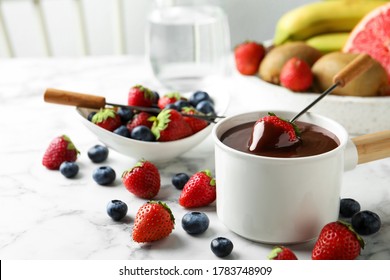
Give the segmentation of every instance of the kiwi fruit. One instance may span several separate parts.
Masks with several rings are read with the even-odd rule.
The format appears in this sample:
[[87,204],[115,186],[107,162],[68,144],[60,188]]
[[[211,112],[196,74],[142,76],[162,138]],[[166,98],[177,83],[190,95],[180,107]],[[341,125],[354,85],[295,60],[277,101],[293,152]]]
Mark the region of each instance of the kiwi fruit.
[[[378,61],[374,61],[373,65],[367,70],[352,80],[346,85],[343,87],[338,87],[331,93],[335,95],[352,96],[376,96],[381,95],[381,92],[388,87],[388,78],[385,70]],[[332,52],[322,56],[318,61],[313,64],[312,69],[314,80],[314,86],[317,91],[321,92],[325,90],[333,84],[333,77],[349,63],[358,56],[358,54],[337,52]]]
[[311,66],[322,56],[322,53],[318,50],[310,46],[304,42],[298,41],[288,42],[282,45],[276,46],[271,49],[264,58],[261,63],[258,73],[261,79],[271,83],[279,85],[281,80],[279,78],[281,70],[285,63],[292,57],[296,57],[305,61]]

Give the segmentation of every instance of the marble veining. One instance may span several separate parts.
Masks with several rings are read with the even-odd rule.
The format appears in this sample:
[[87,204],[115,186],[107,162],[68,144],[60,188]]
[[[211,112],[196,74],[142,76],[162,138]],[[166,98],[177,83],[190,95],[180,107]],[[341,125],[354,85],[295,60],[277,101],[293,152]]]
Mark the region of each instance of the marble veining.
[[[217,259],[209,249],[211,239],[218,236],[230,237],[234,244],[233,253],[227,258],[240,260],[251,259],[265,260],[272,246],[249,241],[231,232],[219,221],[215,211],[215,204],[198,210],[206,212],[210,219],[210,228],[201,236],[189,236],[181,227],[181,218],[188,210],[183,209],[177,202],[180,192],[173,187],[170,181],[173,174],[180,172],[194,173],[207,168],[214,172],[213,144],[211,136],[192,150],[170,162],[158,165],[162,178],[162,189],[156,198],[167,202],[176,217],[176,226],[172,234],[166,239],[149,244],[138,244],[133,242],[130,236],[136,212],[145,201],[134,197],[121,185],[120,174],[137,161],[110,150],[109,160],[101,164],[94,164],[87,158],[87,150],[99,141],[80,123],[74,108],[44,103],[43,94],[45,88],[51,87],[102,95],[114,103],[126,100],[128,89],[135,84],[142,84],[158,91],[159,87],[150,74],[142,57],[120,56],[116,57],[95,57],[77,58],[0,60],[0,104],[2,115],[0,119],[0,259],[127,259]],[[351,197],[359,201],[364,209],[368,209],[378,213],[382,220],[382,228],[378,233],[365,238],[366,246],[359,259],[390,259],[390,158],[360,165],[353,170],[346,172],[343,180],[342,197]],[[52,138],[60,134],[68,134],[81,152],[79,159],[80,173],[73,179],[67,179],[58,172],[45,169],[41,163],[43,153]],[[246,86],[244,79],[231,77],[229,81],[231,85],[231,104],[226,114],[230,115],[252,109],[259,103],[259,109],[276,104],[269,104],[257,94],[258,88]],[[92,179],[92,172],[98,165],[111,165],[118,175],[115,183],[110,186],[99,186]],[[129,205],[128,217],[118,223],[113,221],[106,215],[106,205],[110,199],[121,199]],[[309,259],[314,240],[303,244],[290,245],[300,259]]]

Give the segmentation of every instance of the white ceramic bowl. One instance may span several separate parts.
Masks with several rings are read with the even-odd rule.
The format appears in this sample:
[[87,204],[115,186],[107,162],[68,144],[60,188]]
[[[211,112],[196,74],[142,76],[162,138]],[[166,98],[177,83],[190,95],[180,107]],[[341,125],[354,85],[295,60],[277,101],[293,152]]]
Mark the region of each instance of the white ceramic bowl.
[[[214,124],[210,123],[207,127],[191,136],[179,140],[166,142],[149,142],[136,140],[117,135],[94,124],[87,119],[88,114],[94,110],[83,108],[76,108],[82,122],[92,133],[96,135],[99,140],[110,148],[121,154],[137,159],[143,158],[155,162],[163,162],[171,160],[187,152],[202,142],[210,133]],[[209,93],[215,104],[215,110],[218,115],[223,115],[227,108],[229,103],[230,97],[229,91],[224,87],[215,86],[203,88],[202,89]],[[189,97],[190,93],[184,94],[182,95]]]

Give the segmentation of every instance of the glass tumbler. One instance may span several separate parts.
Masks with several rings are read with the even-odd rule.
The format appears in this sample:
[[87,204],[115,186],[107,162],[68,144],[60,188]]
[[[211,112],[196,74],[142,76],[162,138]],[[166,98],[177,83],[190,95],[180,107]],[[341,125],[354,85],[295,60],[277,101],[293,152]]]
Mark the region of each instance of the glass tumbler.
[[212,1],[192,0],[155,0],[154,8],[148,17],[146,35],[146,56],[154,75],[161,84],[169,89],[179,91],[187,91],[200,89],[206,78],[225,75],[228,71],[228,59],[230,51],[230,37],[227,17],[222,9]]

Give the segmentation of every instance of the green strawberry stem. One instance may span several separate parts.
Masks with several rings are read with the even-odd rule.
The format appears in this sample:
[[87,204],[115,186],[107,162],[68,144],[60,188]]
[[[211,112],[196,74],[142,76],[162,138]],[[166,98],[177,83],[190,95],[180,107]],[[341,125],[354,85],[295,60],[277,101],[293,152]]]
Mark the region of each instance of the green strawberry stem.
[[134,169],[138,167],[142,167],[144,163],[147,160],[143,159],[140,159],[134,166],[124,171],[121,176],[123,178],[125,176],[127,175],[125,174],[132,172],[133,170]]
[[171,98],[175,98],[176,100],[180,100],[181,98],[181,94],[178,92],[173,92],[165,94],[166,97]]
[[268,112],[268,115],[271,116],[275,116],[284,121],[292,125],[292,126],[297,137],[300,137],[301,133],[301,132],[298,127],[295,123],[289,121],[289,120],[282,118],[278,116],[274,113],[272,112]]
[[148,88],[145,87],[141,85],[135,85],[134,88],[137,88],[144,93],[144,98],[147,99],[153,99],[154,96],[152,91]]
[[67,145],[67,149],[70,150],[75,150],[77,154],[80,154],[80,151],[76,148],[74,144],[71,140],[67,135],[62,135],[62,138],[68,143]]
[[101,108],[92,118],[92,122],[96,124],[96,123],[100,123],[108,119],[109,118],[115,118],[116,116],[116,111],[115,113],[114,109],[108,108]]
[[205,169],[207,170],[200,171],[205,174],[209,177],[211,178],[209,185],[210,183],[210,186],[215,186],[216,184],[215,178],[213,178],[210,170],[209,169]]
[[158,204],[162,206],[165,210],[167,210],[170,215],[170,217],[173,223],[175,223],[175,218],[171,210],[167,204],[161,201],[149,201],[146,203],[153,204]]
[[152,132],[155,136],[157,140],[160,138],[160,132],[164,130],[168,127],[169,122],[171,121],[170,119],[171,113],[171,109],[163,109],[157,116],[153,123],[151,130]]
[[279,253],[280,253],[284,250],[281,247],[277,246],[273,248],[268,256],[268,259],[271,260],[277,257]]

